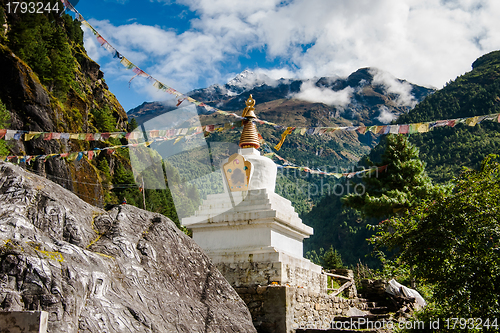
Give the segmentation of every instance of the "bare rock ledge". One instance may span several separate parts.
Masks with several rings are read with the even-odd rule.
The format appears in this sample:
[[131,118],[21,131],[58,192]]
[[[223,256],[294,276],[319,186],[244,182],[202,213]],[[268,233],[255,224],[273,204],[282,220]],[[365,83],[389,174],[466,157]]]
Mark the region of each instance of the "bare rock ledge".
[[249,312],[245,304],[199,247],[188,237],[177,229],[172,221],[162,215],[149,212],[127,205],[116,206],[108,211],[91,206],[60,186],[9,163],[0,162],[0,311],[12,311],[43,310],[49,313],[48,332],[162,332],[256,332]]

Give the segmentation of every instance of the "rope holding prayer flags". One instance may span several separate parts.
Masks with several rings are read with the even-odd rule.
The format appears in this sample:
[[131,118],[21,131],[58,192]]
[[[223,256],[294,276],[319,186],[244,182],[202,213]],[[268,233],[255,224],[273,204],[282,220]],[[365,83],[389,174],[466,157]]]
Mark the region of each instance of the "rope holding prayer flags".
[[316,174],[326,176],[333,176],[338,179],[344,177],[351,178],[356,175],[360,175],[367,172],[370,173],[376,171],[381,172],[387,169],[388,165],[386,165],[374,168],[359,170],[361,171],[338,173],[340,172],[328,172],[317,169],[312,169],[308,167],[298,166],[290,162],[272,151],[268,144],[264,141],[261,147],[264,151],[263,156],[270,158],[275,157],[283,163],[283,165],[276,164],[279,169],[294,169],[308,173],[312,174]]
[[235,122],[230,122],[186,128],[181,128],[161,130],[157,130],[153,129],[145,132],[117,132],[93,133],[70,133],[48,132],[37,132],[18,130],[0,129],[0,139],[8,140],[29,141],[42,137],[42,139],[46,141],[51,140],[60,140],[64,139],[69,140],[94,141],[105,141],[111,138],[124,138],[128,140],[133,140],[144,139],[143,134],[144,133],[150,138],[162,138],[166,140],[174,139],[178,136],[183,136],[195,134],[208,133],[216,131],[220,132],[226,130],[242,126],[242,121],[237,121]]
[[[403,134],[426,133],[438,127],[443,127],[445,126],[454,127],[458,124],[462,123],[471,126],[475,126],[485,120],[492,121],[500,123],[500,113],[499,113],[482,116],[476,116],[464,118],[454,119],[440,120],[422,123],[385,125],[376,125],[367,127],[363,126],[335,127],[324,127],[296,128],[294,127],[292,132],[295,134],[321,135],[327,133],[331,133],[338,130],[356,131],[361,134],[365,134],[367,132],[371,132],[375,134]],[[280,149],[287,135],[290,134],[289,127],[287,127],[280,141],[276,146],[276,150]],[[260,122],[256,118],[255,121]]]

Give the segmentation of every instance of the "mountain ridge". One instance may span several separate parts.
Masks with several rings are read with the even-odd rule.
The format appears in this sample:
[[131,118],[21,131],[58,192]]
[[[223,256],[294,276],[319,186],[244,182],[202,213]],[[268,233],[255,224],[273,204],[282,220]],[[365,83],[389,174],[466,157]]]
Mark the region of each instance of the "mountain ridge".
[[[344,78],[336,77],[325,77],[310,79],[271,79],[263,73],[256,74],[248,70],[243,71],[230,80],[225,85],[215,84],[205,88],[192,90],[187,95],[208,105],[228,111],[241,111],[244,107],[244,102],[251,93],[257,102],[257,111],[274,111],[273,106],[277,103],[265,104],[278,100],[285,102],[291,107],[301,105],[302,114],[307,113],[309,105],[312,109],[319,104],[323,104],[325,109],[329,110],[330,118],[343,118],[355,123],[361,123],[368,125],[391,122],[398,114],[406,112],[424,97],[434,92],[434,89],[422,87],[394,77],[388,73],[372,68],[361,68]],[[143,104],[128,111],[128,116],[142,123],[160,114],[174,109],[174,103],[165,104],[165,108],[161,108],[161,102],[143,103]]]

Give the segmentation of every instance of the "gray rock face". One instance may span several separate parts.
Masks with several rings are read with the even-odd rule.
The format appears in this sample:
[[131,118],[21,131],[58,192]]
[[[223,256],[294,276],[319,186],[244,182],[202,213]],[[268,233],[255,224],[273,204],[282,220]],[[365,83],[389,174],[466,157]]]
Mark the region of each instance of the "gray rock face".
[[49,313],[48,332],[255,332],[249,312],[244,303],[198,246],[175,227],[174,223],[165,217],[126,205],[117,206],[107,212],[88,204],[60,186],[8,163],[0,162],[0,310],[43,310]]

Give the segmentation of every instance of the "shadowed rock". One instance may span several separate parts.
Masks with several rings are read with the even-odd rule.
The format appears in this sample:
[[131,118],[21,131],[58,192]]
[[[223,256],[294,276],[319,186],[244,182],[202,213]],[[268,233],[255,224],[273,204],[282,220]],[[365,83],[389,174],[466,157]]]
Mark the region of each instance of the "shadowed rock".
[[255,332],[248,310],[243,302],[197,245],[175,227],[174,223],[164,216],[126,205],[117,206],[106,212],[88,204],[60,186],[11,164],[0,161],[0,310],[46,310],[49,314],[49,332]]

